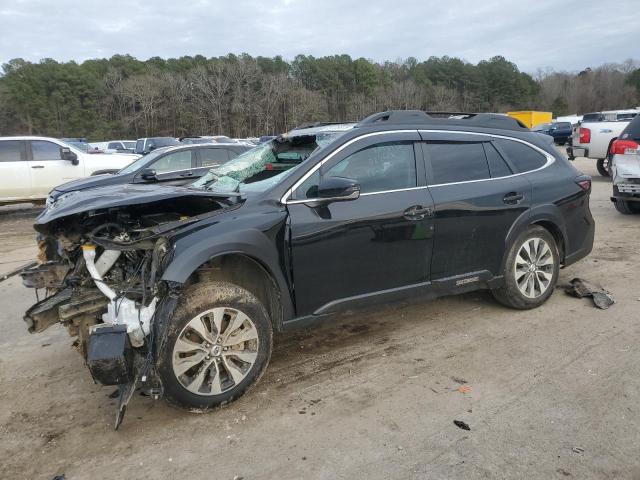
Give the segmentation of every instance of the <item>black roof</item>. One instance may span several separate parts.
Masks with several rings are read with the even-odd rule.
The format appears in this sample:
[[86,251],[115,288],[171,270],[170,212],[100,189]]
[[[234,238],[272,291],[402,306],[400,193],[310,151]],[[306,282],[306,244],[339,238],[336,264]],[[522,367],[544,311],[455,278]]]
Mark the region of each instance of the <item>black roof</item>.
[[393,110],[374,114],[367,117],[357,124],[357,127],[380,125],[399,125],[424,126],[428,125],[494,128],[505,130],[528,131],[527,127],[519,121],[506,115],[487,113],[443,112],[426,112],[419,110]]

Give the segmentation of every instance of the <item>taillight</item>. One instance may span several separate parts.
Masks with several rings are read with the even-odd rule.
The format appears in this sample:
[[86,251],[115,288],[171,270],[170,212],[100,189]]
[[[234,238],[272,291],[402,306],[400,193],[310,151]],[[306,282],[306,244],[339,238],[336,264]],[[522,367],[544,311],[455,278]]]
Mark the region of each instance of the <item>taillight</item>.
[[267,163],[265,166],[265,170],[266,170],[270,171],[274,169],[273,164],[271,163]]
[[622,140],[618,139],[611,144],[610,151],[611,154],[634,154],[638,153],[638,149],[639,145],[638,143],[632,140]]
[[582,190],[589,191],[591,188],[591,177],[590,177],[586,175],[581,175],[575,179],[576,184],[580,186]]
[[579,132],[579,142],[582,143],[590,143],[591,133],[590,129],[582,127],[580,127]]

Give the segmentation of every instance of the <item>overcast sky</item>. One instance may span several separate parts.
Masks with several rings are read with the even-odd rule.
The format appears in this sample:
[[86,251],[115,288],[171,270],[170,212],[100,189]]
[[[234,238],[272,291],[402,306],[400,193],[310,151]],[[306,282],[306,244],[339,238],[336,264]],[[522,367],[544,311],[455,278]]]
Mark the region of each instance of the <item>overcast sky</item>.
[[201,54],[207,57],[246,52],[252,55],[274,56],[279,54],[289,60],[300,53],[318,56],[344,53],[377,61],[392,60],[413,56],[421,60],[433,55],[459,57],[474,63],[500,54],[517,64],[521,70],[534,74],[538,67],[572,71],[640,56],[640,31],[636,14],[639,0],[522,0],[518,1],[494,0],[269,0],[195,1],[157,0],[137,1],[107,0],[0,0],[0,63],[18,57],[34,61],[49,57],[61,61],[108,57],[128,53],[142,60],[152,56],[171,57]]

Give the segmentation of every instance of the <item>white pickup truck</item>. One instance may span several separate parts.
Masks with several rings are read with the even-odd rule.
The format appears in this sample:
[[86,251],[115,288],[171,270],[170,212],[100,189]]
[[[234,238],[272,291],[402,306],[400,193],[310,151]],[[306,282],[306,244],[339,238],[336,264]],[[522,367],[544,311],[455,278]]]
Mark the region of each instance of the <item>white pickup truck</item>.
[[585,114],[581,122],[574,128],[570,144],[567,148],[568,159],[572,160],[579,156],[597,160],[597,168],[599,173],[604,176],[610,176],[610,146],[628,124],[640,111],[636,109],[608,111]]
[[14,137],[0,137],[0,205],[23,202],[44,201],[49,193],[54,187],[72,180],[89,176],[95,172],[120,170],[140,156],[132,154],[88,154],[58,139],[34,136],[18,136]]

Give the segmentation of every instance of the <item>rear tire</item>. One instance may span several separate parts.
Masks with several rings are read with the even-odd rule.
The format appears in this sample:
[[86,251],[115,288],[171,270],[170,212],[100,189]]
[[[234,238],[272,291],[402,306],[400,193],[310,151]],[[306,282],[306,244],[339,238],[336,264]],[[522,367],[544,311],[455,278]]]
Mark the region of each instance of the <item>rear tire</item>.
[[253,294],[233,284],[224,282],[210,282],[191,286],[184,293],[174,313],[166,335],[166,340],[158,359],[158,373],[162,382],[166,399],[171,403],[182,408],[200,411],[223,405],[238,398],[260,379],[269,361],[272,349],[273,334],[272,325],[265,308]]
[[606,177],[610,177],[611,175],[610,168],[611,162],[609,157],[608,157],[604,159],[598,159],[597,162],[597,169],[600,175]]
[[555,239],[546,229],[540,226],[531,226],[514,241],[507,256],[504,271],[504,282],[502,287],[492,290],[493,296],[502,304],[509,307],[522,310],[535,308],[543,304],[552,294],[557,282],[559,274],[559,253]]
[[640,203],[632,202],[619,199],[616,199],[614,203],[615,207],[617,211],[623,214],[633,214],[640,213]]

